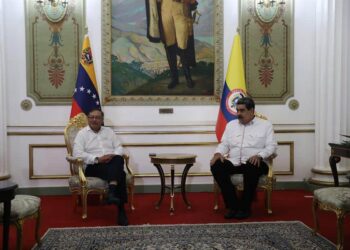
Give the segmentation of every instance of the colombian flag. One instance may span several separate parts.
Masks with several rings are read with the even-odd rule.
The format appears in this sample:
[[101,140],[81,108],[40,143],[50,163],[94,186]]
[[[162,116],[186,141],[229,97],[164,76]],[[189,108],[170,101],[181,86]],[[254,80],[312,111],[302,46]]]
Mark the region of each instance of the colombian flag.
[[93,62],[92,54],[88,35],[85,35],[82,48],[82,52],[80,60],[79,69],[75,88],[72,103],[70,118],[72,118],[82,113],[88,114],[91,110],[96,109],[101,109],[96,79]]
[[237,119],[236,103],[239,98],[246,96],[246,87],[245,82],[243,61],[242,54],[241,43],[239,34],[237,34],[234,39],[233,47],[232,48],[225,82],[222,95],[219,112],[216,125],[216,132],[217,140],[220,142],[225,129],[227,123],[232,120]]

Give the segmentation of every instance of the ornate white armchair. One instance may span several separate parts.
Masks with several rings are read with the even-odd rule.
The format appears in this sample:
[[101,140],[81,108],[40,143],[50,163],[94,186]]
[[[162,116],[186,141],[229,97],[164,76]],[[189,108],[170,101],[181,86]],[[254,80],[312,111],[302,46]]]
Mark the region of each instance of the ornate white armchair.
[[[272,192],[276,181],[276,178],[273,171],[273,159],[278,155],[274,154],[273,155],[268,158],[270,159],[267,159],[268,163],[269,170],[267,175],[263,175],[259,178],[258,187],[259,188],[264,190],[265,192],[265,205],[268,214],[272,214],[271,201]],[[231,176],[231,180],[232,184],[236,187],[236,191],[242,191],[243,189],[243,174],[236,174]],[[214,210],[218,210],[219,208],[219,204],[218,206],[219,199],[220,189],[218,185],[214,179]],[[256,113],[255,115],[259,118],[267,120],[268,119],[264,116],[260,114]]]
[[[263,175],[259,178],[258,187],[259,188],[264,190],[265,192],[265,205],[268,214],[272,214],[271,199],[273,188],[276,181],[276,177],[274,176],[273,169],[273,158],[277,156],[273,155],[270,160],[269,158],[268,164],[269,170],[267,175]],[[243,174],[236,174],[231,176],[231,181],[235,186],[237,191],[242,191],[243,189]],[[218,185],[214,179],[214,210],[218,210],[219,208],[219,204],[218,206],[219,201],[220,189]]]
[[[39,197],[28,195],[16,195],[14,199],[11,202],[11,208],[10,223],[14,224],[17,232],[17,236],[16,249],[21,250],[23,241],[23,225],[25,220],[33,218],[36,220],[35,231],[35,237],[38,247],[41,243],[39,232],[40,225],[41,219],[41,200]],[[4,205],[0,203],[0,224],[3,223]]]
[[[75,138],[80,129],[84,128],[88,124],[86,115],[81,114],[71,119],[64,131],[64,136],[68,154],[66,158],[70,165],[70,170],[71,176],[68,181],[70,190],[72,194],[77,196],[76,205],[79,203],[79,197],[81,198],[82,208],[83,208],[82,215],[83,219],[87,218],[87,198],[88,194],[99,194],[101,201],[103,197],[104,197],[108,190],[108,183],[100,178],[94,177],[86,177],[84,173],[83,160],[72,156],[74,141]],[[123,155],[126,168],[127,171],[126,176],[127,187],[129,195],[129,203],[132,210],[135,209],[133,204],[134,188],[134,176],[132,171],[129,166],[129,155]]]

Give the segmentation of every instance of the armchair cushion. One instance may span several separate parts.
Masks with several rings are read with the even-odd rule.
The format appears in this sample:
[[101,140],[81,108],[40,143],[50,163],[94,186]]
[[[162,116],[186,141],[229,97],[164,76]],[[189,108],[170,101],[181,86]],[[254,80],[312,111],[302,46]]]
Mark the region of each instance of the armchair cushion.
[[[15,220],[24,218],[30,216],[34,214],[39,210],[41,201],[39,197],[37,197],[29,195],[16,195],[14,199],[11,202],[11,220]],[[3,209],[3,204],[1,204],[0,207],[0,221],[2,221],[4,212]]]
[[350,188],[348,187],[332,187],[328,188],[324,188],[318,189],[314,191],[314,197],[320,202],[324,204],[330,205],[330,206],[338,208],[345,211],[350,211]]
[[[243,185],[243,174],[235,174],[230,176],[231,180],[231,181],[235,186],[239,186]],[[261,175],[259,179],[258,186],[263,185],[267,182],[267,175]]]
[[[87,182],[86,183],[88,189],[107,189],[108,187],[108,186],[107,182],[97,177],[86,177]],[[79,176],[75,175],[73,176],[71,176],[68,181],[70,189],[71,188],[80,188],[81,186],[80,179],[79,181]]]

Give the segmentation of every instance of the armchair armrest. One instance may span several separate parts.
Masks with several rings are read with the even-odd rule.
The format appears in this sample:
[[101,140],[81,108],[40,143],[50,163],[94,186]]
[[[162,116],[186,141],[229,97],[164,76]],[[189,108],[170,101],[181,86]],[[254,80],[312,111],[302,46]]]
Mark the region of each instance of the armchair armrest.
[[129,166],[129,156],[130,155],[126,154],[121,155],[123,156],[125,163],[126,168],[129,174],[132,176],[134,175],[132,170]]
[[275,153],[271,155],[266,159],[269,168],[268,175],[266,176],[271,177],[273,176],[273,159],[277,157],[277,154]]
[[86,185],[86,178],[84,173],[83,166],[84,163],[82,159],[77,157],[74,157],[68,154],[66,157],[66,159],[70,164],[71,170],[71,174],[74,175],[78,175],[80,181],[83,186]]

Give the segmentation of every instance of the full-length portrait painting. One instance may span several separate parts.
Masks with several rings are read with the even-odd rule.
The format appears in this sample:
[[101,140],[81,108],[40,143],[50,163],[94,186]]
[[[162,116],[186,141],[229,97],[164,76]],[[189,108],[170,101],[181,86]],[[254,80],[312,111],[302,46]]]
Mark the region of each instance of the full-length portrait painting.
[[103,0],[103,67],[102,100],[105,105],[167,105],[172,104],[183,105],[216,104],[220,98],[220,94],[222,82],[222,5],[221,0],[186,0],[182,1],[164,0]]

